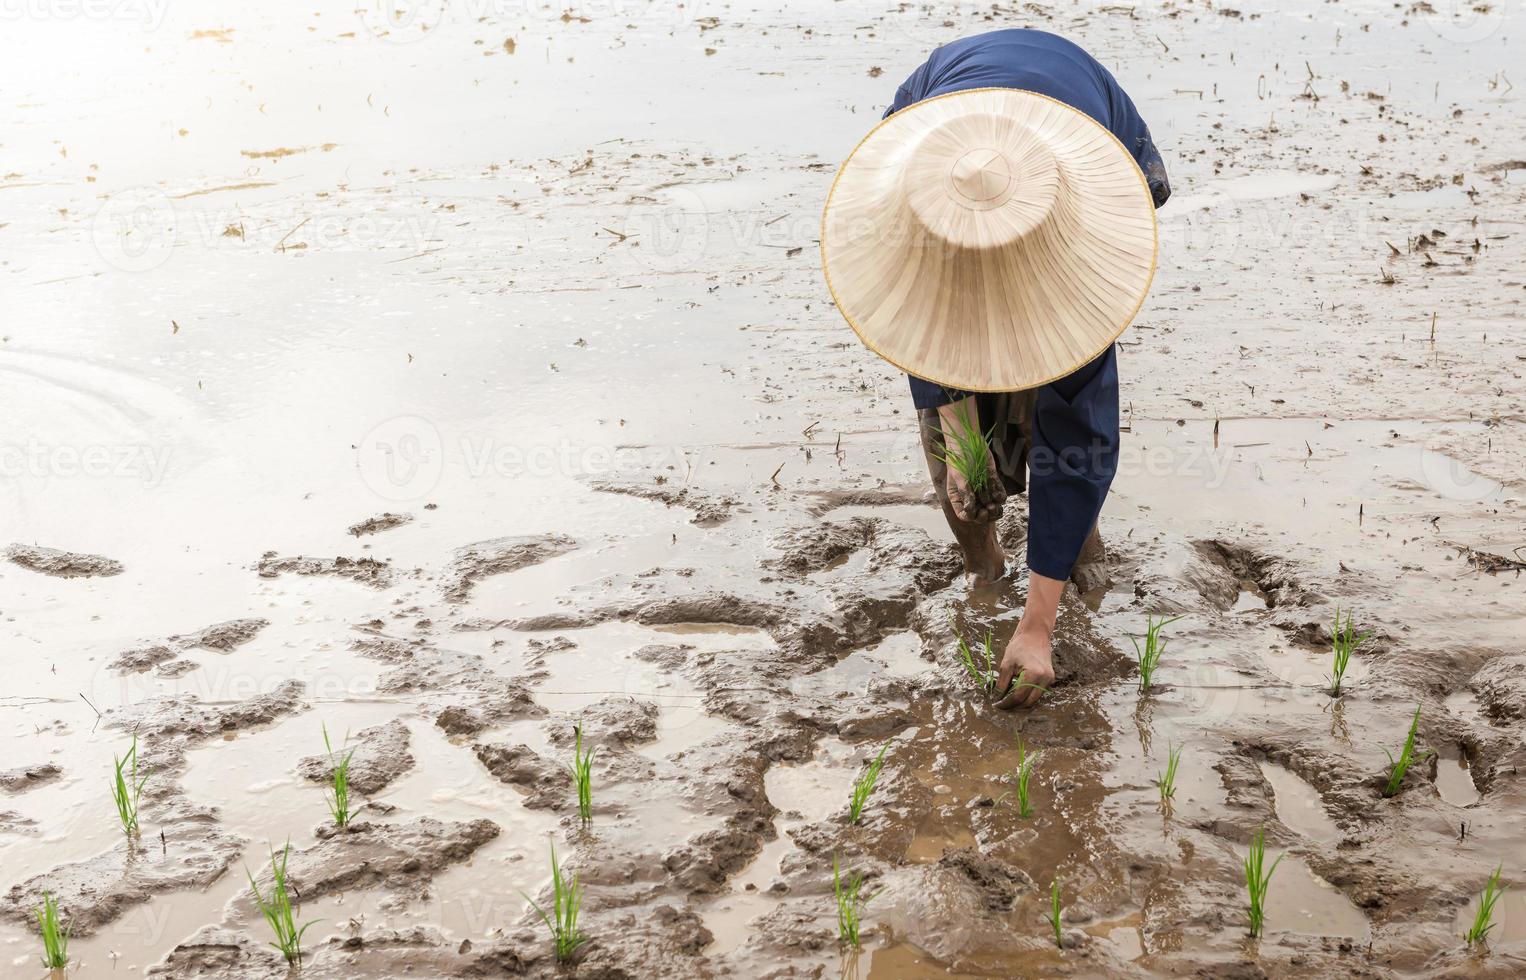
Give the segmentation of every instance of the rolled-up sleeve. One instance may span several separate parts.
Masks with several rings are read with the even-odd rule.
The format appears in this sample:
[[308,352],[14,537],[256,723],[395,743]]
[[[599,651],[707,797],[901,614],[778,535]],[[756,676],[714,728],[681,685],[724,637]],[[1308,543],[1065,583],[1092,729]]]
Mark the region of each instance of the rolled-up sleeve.
[[1043,387],[1036,398],[1028,463],[1030,512],[1027,554],[1029,569],[1041,575],[1063,581],[1068,579],[1090,531],[1095,524],[1117,470],[1119,451],[1119,383],[1115,346],[1110,346],[1101,356],[1070,375]]

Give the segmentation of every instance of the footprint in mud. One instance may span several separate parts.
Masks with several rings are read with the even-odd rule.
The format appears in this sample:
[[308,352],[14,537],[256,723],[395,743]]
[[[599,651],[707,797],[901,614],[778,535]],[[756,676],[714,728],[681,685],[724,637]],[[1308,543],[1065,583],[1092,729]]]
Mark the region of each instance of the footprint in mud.
[[1273,763],[1261,761],[1260,771],[1273,790],[1274,815],[1288,828],[1318,843],[1329,844],[1338,841],[1342,836],[1339,828],[1325,811],[1323,799],[1314,787],[1289,770]]

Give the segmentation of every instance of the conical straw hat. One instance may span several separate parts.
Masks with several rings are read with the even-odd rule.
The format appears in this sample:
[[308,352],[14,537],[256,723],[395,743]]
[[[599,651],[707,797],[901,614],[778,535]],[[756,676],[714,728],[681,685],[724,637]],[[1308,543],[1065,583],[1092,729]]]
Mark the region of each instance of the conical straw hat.
[[826,282],[840,311],[868,347],[904,371],[948,387],[978,392],[1032,388],[1067,375],[1096,357],[1124,330],[1141,306],[1154,274],[1158,241],[1152,198],[1141,170],[1116,137],[1086,114],[1036,92],[987,87],[934,97],[897,112],[869,132],[842,166],[829,193],[822,221],[821,248]]

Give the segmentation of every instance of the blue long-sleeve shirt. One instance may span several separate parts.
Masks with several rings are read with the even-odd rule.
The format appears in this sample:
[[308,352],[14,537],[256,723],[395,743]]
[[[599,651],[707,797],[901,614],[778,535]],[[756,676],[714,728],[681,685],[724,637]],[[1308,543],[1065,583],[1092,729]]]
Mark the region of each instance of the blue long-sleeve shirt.
[[[1119,434],[1116,347],[1111,345],[1101,356],[1070,375],[1042,387],[1037,396],[1029,458],[1029,505],[1028,566],[1042,576],[1067,579],[1103,504],[1117,469]],[[1156,207],[1163,205],[1171,192],[1164,165],[1143,119],[1110,72],[1076,44],[1049,32],[1009,28],[959,40],[936,49],[898,89],[886,116],[924,99],[973,88],[1004,87],[1034,91],[1072,106],[1108,128],[1133,156],[1145,176]],[[915,407],[934,408],[966,395],[913,376],[909,379]]]

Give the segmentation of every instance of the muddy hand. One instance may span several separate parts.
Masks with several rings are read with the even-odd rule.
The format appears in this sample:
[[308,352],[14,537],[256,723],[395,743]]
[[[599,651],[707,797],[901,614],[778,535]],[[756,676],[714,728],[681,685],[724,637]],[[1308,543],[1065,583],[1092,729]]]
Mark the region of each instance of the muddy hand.
[[964,479],[953,466],[947,469],[946,490],[950,504],[958,519],[969,522],[994,522],[1000,518],[1007,495],[1001,478],[995,467],[994,460],[989,460],[989,476],[984,488],[978,493],[972,492]]
[[1033,706],[1056,678],[1052,664],[1051,641],[1046,632],[1018,629],[1007,647],[1001,663],[996,690],[1006,692],[996,707],[1007,709]]

